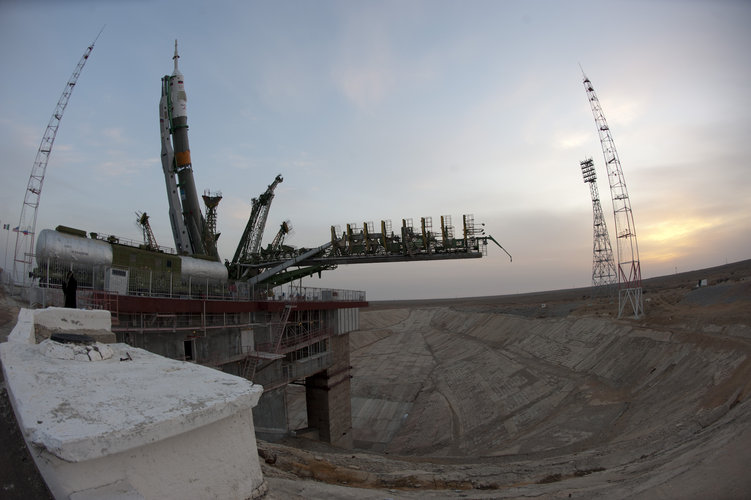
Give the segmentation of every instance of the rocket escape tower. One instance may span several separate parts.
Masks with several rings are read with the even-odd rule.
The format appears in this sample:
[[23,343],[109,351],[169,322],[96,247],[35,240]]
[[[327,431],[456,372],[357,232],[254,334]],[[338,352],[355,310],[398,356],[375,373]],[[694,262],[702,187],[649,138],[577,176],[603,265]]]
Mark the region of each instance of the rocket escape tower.
[[644,312],[639,254],[634,221],[625,180],[613,139],[598,98],[589,79],[584,75],[583,83],[593,114],[598,131],[607,170],[614,213],[618,264],[617,268],[619,289],[619,308],[618,317],[621,318],[626,309],[633,313],[634,318],[639,318],[643,316]]
[[610,240],[601,205],[596,179],[596,173],[593,160],[589,158],[580,162],[584,183],[589,184],[593,208],[593,260],[592,281],[593,293],[612,295],[614,287],[618,281]]

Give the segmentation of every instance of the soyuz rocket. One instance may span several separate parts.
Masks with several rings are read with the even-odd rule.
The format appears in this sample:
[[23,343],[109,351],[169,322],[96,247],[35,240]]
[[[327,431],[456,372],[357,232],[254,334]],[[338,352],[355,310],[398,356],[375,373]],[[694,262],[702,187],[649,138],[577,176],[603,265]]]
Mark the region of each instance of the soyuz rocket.
[[176,247],[178,253],[209,255],[217,257],[215,246],[205,240],[206,225],[200,206],[194,182],[188,135],[187,112],[187,98],[184,86],[184,78],[178,67],[177,39],[175,43],[173,74],[162,77],[162,87],[160,103],[160,127],[162,143],[162,162],[169,203],[169,215]]
[[[180,255],[166,258],[172,262],[179,258],[180,265],[173,267],[181,278],[217,281],[227,281],[227,268],[219,261],[214,237],[207,237],[206,223],[201,211],[194,183],[187,130],[186,95],[184,88],[183,76],[178,69],[177,41],[175,41],[174,64],[173,74],[162,78],[162,89],[159,109],[162,146],[161,156],[168,196],[170,220],[177,251]],[[91,239],[85,237],[85,231],[79,234],[57,228],[57,230],[44,229],[36,239],[36,262],[53,259],[67,264],[90,268],[98,266],[110,269],[129,261],[136,251],[143,258],[143,251],[96,238],[93,234]]]

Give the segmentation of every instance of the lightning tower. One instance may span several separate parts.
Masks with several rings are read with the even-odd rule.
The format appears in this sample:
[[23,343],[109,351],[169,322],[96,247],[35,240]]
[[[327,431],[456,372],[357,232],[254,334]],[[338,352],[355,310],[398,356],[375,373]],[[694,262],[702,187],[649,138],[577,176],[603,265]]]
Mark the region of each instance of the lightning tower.
[[102,32],[102,28],[92,44],[88,46],[67,83],[58,102],[42,138],[32,169],[25,194],[18,226],[13,229],[16,234],[16,240],[12,276],[13,282],[25,285],[33,266],[35,232],[38,208],[48,162],[64,111],[83,68],[93,50],[95,44]]
[[592,284],[594,294],[603,292],[610,295],[618,281],[617,273],[615,267],[612,249],[608,232],[601,205],[596,179],[596,173],[593,160],[589,158],[580,163],[584,182],[589,184],[593,208],[593,257]]
[[633,312],[633,316],[638,319],[644,315],[643,297],[641,283],[641,273],[638,246],[630,200],[620,162],[611,133],[598,98],[589,79],[584,75],[583,82],[588,99],[590,103],[600,139],[608,175],[615,220],[616,242],[618,264],[617,269],[619,289],[619,307],[618,318],[622,317],[625,311]]

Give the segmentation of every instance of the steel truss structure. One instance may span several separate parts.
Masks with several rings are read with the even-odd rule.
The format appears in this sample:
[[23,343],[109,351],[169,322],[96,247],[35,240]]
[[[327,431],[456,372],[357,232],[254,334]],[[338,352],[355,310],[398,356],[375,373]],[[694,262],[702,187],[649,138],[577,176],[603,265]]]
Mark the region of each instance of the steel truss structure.
[[12,275],[12,279],[15,284],[20,284],[25,288],[28,282],[30,273],[33,268],[35,238],[37,215],[47,166],[63,114],[78,79],[102,31],[100,31],[96,38],[86,49],[84,53],[66,84],[48,124],[38,149],[26,189],[18,226],[13,229],[16,234],[16,239]]
[[641,280],[641,273],[638,246],[633,215],[625,179],[619,158],[611,132],[606,120],[599,100],[589,79],[584,75],[583,83],[593,113],[601,144],[608,175],[614,213],[617,248],[619,295],[619,303],[618,318],[622,317],[627,308],[637,319],[644,315],[644,310]]
[[596,180],[596,173],[593,160],[589,158],[580,163],[584,182],[589,185],[593,208],[593,260],[592,279],[593,293],[610,295],[618,281],[617,272],[615,267],[613,253],[607,227],[601,206],[599,193]]

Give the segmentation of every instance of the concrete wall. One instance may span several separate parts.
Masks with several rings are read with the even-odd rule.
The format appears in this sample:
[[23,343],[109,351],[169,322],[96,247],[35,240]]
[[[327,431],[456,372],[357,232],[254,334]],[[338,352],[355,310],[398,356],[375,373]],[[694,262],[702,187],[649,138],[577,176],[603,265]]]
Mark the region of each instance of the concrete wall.
[[332,365],[325,371],[306,378],[306,398],[308,426],[317,429],[320,439],[338,447],[351,448],[353,444],[352,431],[350,380],[349,334],[344,334],[330,338],[331,347],[334,354]]
[[44,478],[56,498],[84,499],[121,497],[126,498],[173,498],[188,499],[213,498],[256,498],[264,495],[266,488],[258,461],[257,446],[252,428],[251,410],[247,410],[185,434],[176,436],[132,450],[114,454],[82,463],[65,461],[48,452],[38,451],[37,462]]
[[359,308],[344,308],[327,311],[327,319],[326,320],[335,335],[345,334],[359,329]]
[[[255,429],[260,438],[273,441],[288,435],[288,414],[283,384],[288,380],[306,378],[310,393],[308,414],[312,415],[311,426],[321,430],[321,439],[339,446],[352,447],[349,369],[349,332],[359,329],[359,308],[345,308],[332,310],[294,311],[289,321],[299,322],[312,331],[322,327],[331,329],[328,352],[315,354],[292,362],[280,360],[261,360],[256,367],[253,379],[255,383],[268,389],[261,397],[253,413]],[[192,362],[218,366],[230,356],[241,353],[241,327],[232,327],[203,330],[199,324],[189,330],[172,331],[169,326],[175,319],[166,317],[163,323],[153,325],[162,329],[142,333],[134,332],[118,334],[118,340],[173,359],[186,359],[186,342],[191,346]],[[254,345],[272,342],[279,327],[280,313],[256,312],[252,316]],[[226,372],[242,375],[243,362],[223,365]],[[198,323],[198,318],[188,318],[193,323]]]
[[251,409],[257,404],[263,388],[247,381],[210,368],[168,359],[125,344],[96,344],[99,353],[109,349],[111,356],[92,361],[57,354],[85,347],[46,340],[37,345],[35,335],[35,315],[46,325],[75,325],[65,333],[85,331],[97,324],[97,318],[87,325],[86,311],[59,308],[39,311],[22,310],[17,324],[7,342],[0,344],[0,355],[9,398],[26,443],[46,483],[55,497],[79,500],[98,498],[256,498],[264,495],[267,489],[258,459]]
[[[129,344],[172,359],[186,360],[214,366],[219,364],[230,356],[240,353],[240,327],[230,327],[204,330],[199,327],[191,329],[172,331],[121,332],[117,334],[118,341]],[[192,343],[192,357],[187,358],[186,340]]]

